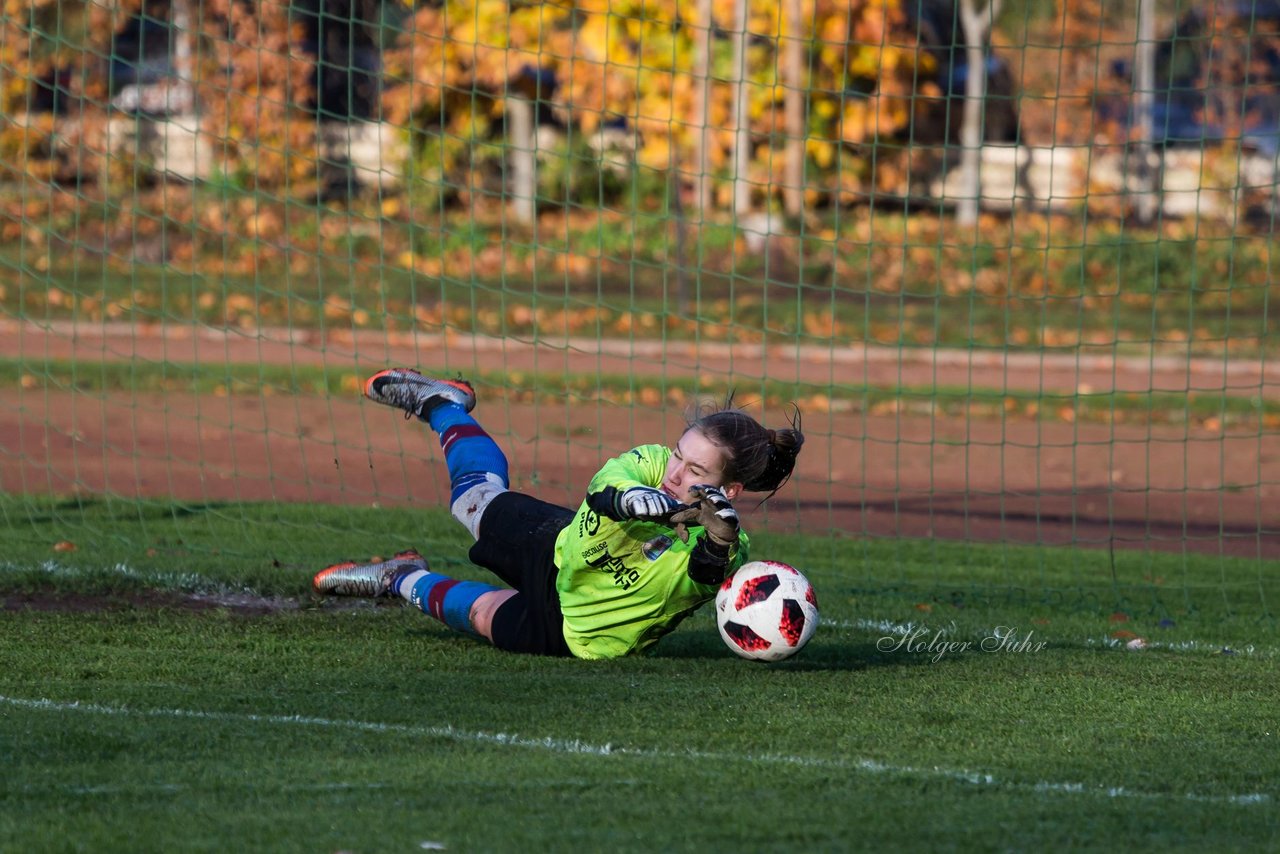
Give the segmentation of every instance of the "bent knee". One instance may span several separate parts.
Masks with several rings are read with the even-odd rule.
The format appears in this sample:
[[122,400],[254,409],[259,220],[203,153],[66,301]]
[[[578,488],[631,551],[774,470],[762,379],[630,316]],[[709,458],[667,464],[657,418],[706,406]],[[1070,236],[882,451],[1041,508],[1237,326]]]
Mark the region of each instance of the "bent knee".
[[496,479],[479,483],[466,490],[453,501],[450,509],[453,516],[468,529],[474,539],[478,539],[480,523],[485,511],[495,498],[508,491],[507,487]]
[[473,627],[479,634],[492,642],[492,627],[494,618],[498,610],[513,597],[518,595],[518,591],[511,589],[503,589],[486,593],[480,596],[472,605],[470,613],[470,620]]

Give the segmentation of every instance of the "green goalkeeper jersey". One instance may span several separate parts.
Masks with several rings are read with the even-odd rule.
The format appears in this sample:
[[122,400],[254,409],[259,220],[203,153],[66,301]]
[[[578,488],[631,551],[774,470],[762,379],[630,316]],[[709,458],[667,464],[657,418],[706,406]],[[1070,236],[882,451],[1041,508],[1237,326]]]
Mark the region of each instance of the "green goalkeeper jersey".
[[[557,589],[564,618],[564,636],[574,656],[586,659],[613,658],[644,650],[673,629],[688,615],[714,596],[719,585],[698,583],[688,576],[690,556],[705,528],[691,526],[687,543],[680,541],[670,525],[633,519],[618,523],[597,513],[584,501],[571,523],[561,531],[556,541]],[[643,445],[605,463],[587,487],[589,495],[613,485],[619,492],[635,486],[660,487],[672,450],[661,445]],[[742,531],[737,548],[732,550],[726,576],[745,563],[749,540]]]

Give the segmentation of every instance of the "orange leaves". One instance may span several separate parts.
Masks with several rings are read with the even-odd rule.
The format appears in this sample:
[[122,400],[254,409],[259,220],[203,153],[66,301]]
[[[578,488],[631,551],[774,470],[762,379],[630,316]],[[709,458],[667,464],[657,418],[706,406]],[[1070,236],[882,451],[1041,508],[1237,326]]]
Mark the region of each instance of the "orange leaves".
[[833,312],[827,308],[823,310],[807,312],[803,314],[803,324],[805,332],[816,339],[829,339],[839,337],[845,333],[843,325],[838,322]]
[[[316,169],[315,121],[302,119],[297,107],[310,98],[315,61],[292,48],[300,38],[290,20],[289,5],[279,0],[254,0],[232,3],[225,0],[212,0],[204,7],[201,22],[203,31],[211,36],[212,50],[202,55],[206,67],[197,72],[197,85],[205,111],[201,126],[218,142],[214,147],[230,161],[222,166],[229,173],[238,169],[253,175],[259,188],[306,181]],[[264,230],[271,231],[268,223],[262,223]]]
[[[59,0],[4,0],[0,5],[0,68],[4,69],[3,87],[0,91],[0,116],[8,118],[26,112],[28,92],[33,81],[51,72],[55,64],[64,64],[68,50],[55,35],[61,28],[53,23],[64,15],[73,18],[60,8]],[[115,3],[86,3],[86,44],[101,56],[109,46],[112,23],[137,10],[142,0],[121,0]],[[100,99],[105,91],[105,74],[91,74],[69,81],[69,94],[74,98]]]
[[[453,124],[456,113],[474,109],[472,99],[450,97],[450,91],[480,91],[500,102],[513,87],[531,88],[532,71],[555,82],[540,91],[558,115],[588,134],[621,117],[637,135],[637,159],[644,164],[661,170],[691,158],[703,144],[702,125],[714,131],[706,141],[709,168],[722,168],[734,139],[731,120],[737,70],[731,67],[728,48],[736,29],[734,0],[713,0],[710,66],[707,79],[694,72],[708,23],[697,19],[697,4],[672,0],[584,0],[575,4],[512,5],[504,0],[451,0],[443,10],[421,9],[413,16],[399,42],[385,57],[389,76],[383,104],[394,121],[407,121],[413,116]],[[827,141],[810,152],[824,169],[834,166],[837,140],[856,143],[890,135],[909,124],[918,63],[931,61],[915,49],[915,38],[895,3],[875,0],[803,0],[800,31],[782,17],[781,3],[750,3],[747,27],[751,37],[746,70],[754,158],[762,168],[776,158],[764,142],[779,131],[780,52],[791,37],[804,40],[811,137]],[[851,79],[867,98],[847,99]],[[704,90],[707,95],[705,119],[697,112]]]
[[[712,0],[712,21],[698,21],[698,4],[676,0],[580,0],[574,3],[513,3],[508,0],[449,0],[440,4],[419,4],[384,57],[385,76],[380,114],[399,126],[468,128],[485,141],[496,134],[505,96],[515,89],[545,98],[558,117],[586,133],[625,121],[639,162],[655,169],[686,166],[705,145],[707,170],[722,174],[735,137],[732,121],[736,77],[745,70],[754,177],[765,177],[778,152],[783,88],[779,65],[782,48],[797,41],[804,45],[811,159],[820,169],[840,172],[821,192],[833,195],[854,193],[848,171],[839,168],[839,141],[858,143],[890,135],[908,124],[918,64],[932,61],[915,50],[915,39],[893,0],[803,0],[800,22],[785,20],[779,3],[749,3],[749,48],[745,69],[734,69],[730,49],[735,33],[735,0]],[[317,61],[296,47],[304,40],[288,0],[208,0],[193,6],[191,77],[202,108],[200,125],[226,176],[251,176],[254,189],[312,195],[321,159],[341,159],[342,148],[316,139],[316,121],[298,107],[312,100]],[[0,18],[0,65],[13,71],[0,82],[0,113],[24,101],[36,69],[23,14]],[[89,4],[90,46],[78,62],[109,53],[110,39],[142,5],[142,0]],[[0,163],[23,163],[30,172],[42,169],[27,156],[49,137],[33,128],[15,136],[8,127],[0,133]],[[268,241],[287,229],[265,220],[248,224],[249,233]],[[49,9],[57,0],[1,0],[4,8]],[[442,167],[442,182],[468,186],[457,178],[465,163]],[[711,45],[707,75],[695,70],[704,38]],[[73,141],[78,157],[104,146]],[[126,162],[116,178],[131,179],[138,171]],[[219,234],[229,223],[213,220],[207,227]],[[106,90],[88,100],[102,104]]]

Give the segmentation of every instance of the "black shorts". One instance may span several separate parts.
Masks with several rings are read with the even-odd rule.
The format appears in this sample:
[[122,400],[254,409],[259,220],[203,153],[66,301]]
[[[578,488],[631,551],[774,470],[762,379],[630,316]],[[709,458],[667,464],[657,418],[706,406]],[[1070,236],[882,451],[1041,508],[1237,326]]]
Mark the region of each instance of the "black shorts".
[[563,617],[555,585],[558,571],[554,561],[555,541],[560,531],[572,521],[575,511],[517,492],[506,492],[495,498],[485,510],[480,525],[478,539],[469,552],[469,558],[475,564],[491,571],[519,593],[503,604],[494,615],[492,631],[494,645],[506,651],[559,656],[571,656],[563,634]]

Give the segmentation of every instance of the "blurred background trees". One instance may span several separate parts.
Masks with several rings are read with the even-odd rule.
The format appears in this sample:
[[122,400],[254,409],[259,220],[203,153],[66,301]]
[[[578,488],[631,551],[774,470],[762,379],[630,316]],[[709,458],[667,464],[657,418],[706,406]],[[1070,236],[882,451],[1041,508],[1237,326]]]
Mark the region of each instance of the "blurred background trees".
[[[890,0],[802,0],[797,21],[785,22],[780,4],[719,0],[706,4],[709,20],[697,20],[699,5],[671,0],[587,0],[573,4],[466,0],[405,5],[374,0],[112,0],[6,1],[2,50],[5,149],[48,178],[56,173],[49,137],[57,116],[84,128],[109,116],[197,114],[222,174],[253,174],[256,184],[309,190],[307,160],[315,161],[315,121],[389,120],[413,138],[416,158],[434,160],[445,184],[459,188],[475,186],[473,170],[485,171],[487,145],[501,142],[507,97],[533,100],[539,127],[556,129],[564,146],[616,147],[643,168],[694,175],[702,165],[717,178],[730,177],[736,135],[734,100],[743,91],[749,159],[738,172],[752,184],[758,204],[781,192],[787,91],[802,105],[805,157],[813,195],[831,193],[847,202],[871,186],[871,147],[937,135],[927,113],[945,105],[946,44],[921,44],[920,31],[936,41],[938,26]],[[106,150],[77,143],[67,165],[84,181]],[[789,41],[801,45],[799,86],[785,84],[781,56]],[[739,8],[746,13],[745,53],[734,67]],[[700,50],[706,74],[695,75]]]
[[[506,0],[1,0],[0,32],[0,202],[10,214],[0,233],[39,218],[39,208],[102,201],[186,222],[184,193],[202,183],[268,194],[258,202],[377,204],[378,216],[503,206],[532,193],[538,212],[677,204],[728,217],[749,210],[805,212],[889,205],[908,210],[936,205],[927,188],[977,144],[1130,148],[1136,139],[1133,93],[1138,1],[965,0],[988,17],[991,31],[965,34],[961,4],[950,0],[699,0],[584,0],[540,3]],[[1280,5],[1264,0],[1151,0],[1159,13],[1153,127],[1155,150],[1186,144],[1275,154],[1280,132]],[[167,122],[198,135],[196,184],[176,182],[148,161],[146,135]],[[350,141],[375,125],[379,142],[397,135],[405,145],[374,183],[355,181]],[[1095,193],[1088,206],[1123,217],[1131,200],[1124,194]],[[201,222],[204,230],[244,228],[253,218],[232,216]],[[535,152],[529,188],[516,188],[516,163]],[[526,139],[513,138],[511,120],[528,112]],[[961,146],[965,112],[980,123]]]

